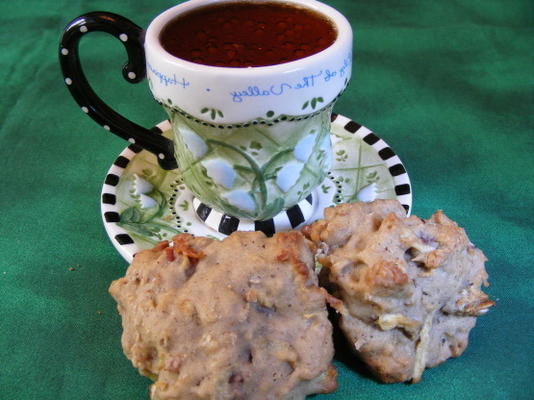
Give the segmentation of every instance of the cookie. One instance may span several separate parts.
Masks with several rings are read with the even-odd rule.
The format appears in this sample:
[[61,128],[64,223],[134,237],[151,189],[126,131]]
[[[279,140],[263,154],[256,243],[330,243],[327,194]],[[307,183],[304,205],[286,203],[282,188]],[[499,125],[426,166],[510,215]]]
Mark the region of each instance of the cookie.
[[123,325],[122,345],[126,355],[140,372],[154,380],[150,393],[153,400],[192,399],[245,399],[249,400],[302,399],[309,394],[330,392],[336,389],[336,372],[331,363],[333,355],[332,330],[325,305],[326,291],[317,285],[313,247],[299,232],[280,233],[269,239],[261,232],[238,232],[220,241],[183,234],[176,236],[172,242],[163,242],[153,249],[138,253],[124,277],[113,282],[109,291],[117,302]]
[[318,258],[322,266],[320,280],[339,301],[335,306],[340,315],[339,324],[355,353],[382,382],[419,381],[425,368],[436,366],[449,358],[460,356],[467,346],[469,333],[475,325],[476,318],[486,312],[494,303],[481,290],[482,285],[487,286],[488,275],[484,266],[486,259],[483,253],[470,242],[464,230],[439,211],[426,221],[414,216],[406,217],[404,208],[396,200],[378,200],[372,203],[343,204],[325,210],[325,218],[302,230],[320,249]]

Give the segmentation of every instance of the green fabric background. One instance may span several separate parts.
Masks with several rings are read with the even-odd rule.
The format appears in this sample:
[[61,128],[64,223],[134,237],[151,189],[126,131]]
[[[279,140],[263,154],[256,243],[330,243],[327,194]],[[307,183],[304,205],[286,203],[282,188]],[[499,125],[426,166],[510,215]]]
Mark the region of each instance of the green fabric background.
[[[410,174],[414,191],[414,213],[426,218],[439,207],[465,227],[472,241],[486,252],[491,283],[487,291],[498,305],[478,322],[465,355],[426,372],[421,383],[386,385],[371,380],[357,363],[349,359],[343,346],[338,354],[339,388],[335,394],[315,396],[316,400],[369,399],[533,399],[534,313],[534,160],[534,3],[529,0],[455,0],[445,1],[389,0],[326,0],[349,17],[355,32],[355,63],[351,85],[336,107],[336,111],[360,122],[382,136],[402,158]],[[123,274],[127,266],[110,243],[102,226],[99,208],[100,190],[108,167],[127,143],[105,132],[80,111],[63,84],[57,60],[58,41],[63,27],[78,14],[99,9],[119,13],[146,27],[151,19],[174,3],[161,0],[131,1],[3,0],[0,9],[0,400],[40,399],[147,399],[148,380],[138,375],[122,353],[120,345],[120,320],[107,290],[110,282]],[[95,88],[110,105],[148,127],[166,118],[163,112],[151,98],[146,83],[130,85],[123,81],[119,71],[126,57],[119,42],[102,34],[89,34],[81,43],[82,58]]]

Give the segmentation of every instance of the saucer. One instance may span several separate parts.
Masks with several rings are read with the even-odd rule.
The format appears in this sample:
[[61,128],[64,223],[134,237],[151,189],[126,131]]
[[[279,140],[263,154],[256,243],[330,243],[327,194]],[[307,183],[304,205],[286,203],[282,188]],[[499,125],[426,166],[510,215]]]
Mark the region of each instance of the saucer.
[[[376,199],[398,199],[409,214],[412,206],[412,195],[409,177],[400,159],[386,143],[370,130],[341,115],[332,114],[331,131],[333,154],[332,166],[325,180],[308,197],[296,206],[267,221],[254,221],[242,220],[222,214],[208,208],[197,200],[182,182],[179,170],[168,171],[160,168],[155,156],[132,143],[120,154],[108,171],[102,190],[101,211],[106,232],[116,249],[128,263],[138,251],[149,248],[180,233],[187,233],[219,239],[236,230],[262,230],[267,233],[299,227],[323,217],[323,210],[327,207],[346,202],[363,201],[372,201]],[[163,121],[151,130],[171,138],[170,121]]]

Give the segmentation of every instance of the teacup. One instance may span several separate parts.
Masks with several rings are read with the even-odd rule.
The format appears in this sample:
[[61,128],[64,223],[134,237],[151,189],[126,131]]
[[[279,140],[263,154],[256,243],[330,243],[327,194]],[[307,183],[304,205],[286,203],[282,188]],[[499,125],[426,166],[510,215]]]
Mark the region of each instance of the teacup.
[[[162,39],[162,31],[199,10],[244,2],[233,0],[192,0],[173,7],[156,17],[145,32],[130,21],[115,14],[101,12],[85,14],[75,19],[67,26],[60,45],[60,59],[66,84],[83,111],[108,130],[155,154],[163,168],[172,169],[177,167],[185,184],[201,202],[225,214],[240,218],[259,220],[269,219],[298,203],[325,179],[331,163],[330,120],[333,105],[345,88],[351,75],[352,53],[352,31],[346,18],[333,8],[313,0],[254,1],[268,7],[289,7],[293,10],[304,10],[327,21],[334,31],[332,43],[322,50],[302,57],[295,51],[296,59],[282,60],[270,65],[243,66],[219,65],[207,65],[194,58],[208,49],[200,49],[188,59],[171,54]],[[117,37],[125,46],[130,58],[123,71],[124,77],[131,82],[141,81],[146,73],[152,94],[168,113],[173,133],[172,141],[137,125],[118,114],[100,100],[89,86],[81,70],[77,48],[78,40],[90,31],[105,31]],[[293,35],[298,22],[288,20],[286,25]],[[306,46],[306,38],[297,36],[300,45]],[[276,35],[275,28],[266,31],[265,35]]]

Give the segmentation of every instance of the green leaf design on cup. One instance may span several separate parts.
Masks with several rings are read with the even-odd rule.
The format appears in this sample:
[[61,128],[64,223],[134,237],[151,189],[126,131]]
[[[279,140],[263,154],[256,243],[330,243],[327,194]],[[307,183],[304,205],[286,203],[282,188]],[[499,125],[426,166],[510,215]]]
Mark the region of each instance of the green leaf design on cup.
[[219,146],[233,151],[239,154],[242,158],[246,160],[255,176],[254,181],[258,183],[259,187],[260,199],[258,203],[260,209],[264,209],[267,196],[267,188],[266,188],[264,175],[263,173],[255,161],[248,154],[236,147],[232,145],[216,140],[212,139],[208,139],[206,143],[211,146]]
[[253,149],[257,150],[261,150],[263,147],[260,143],[256,141],[252,141],[250,144],[250,148]]
[[314,111],[318,105],[318,103],[323,103],[324,101],[323,97],[315,97],[305,102],[302,107],[302,110],[306,109],[308,106],[312,106],[311,107]]
[[279,213],[283,210],[284,206],[284,199],[280,197],[277,197],[271,204],[266,207],[263,213],[265,215],[275,215]]
[[209,113],[211,119],[214,120],[218,117],[223,118],[224,118],[224,115],[222,111],[214,108],[203,107],[201,110],[201,113],[204,114]]
[[[188,183],[189,189],[206,204],[240,218],[265,219],[301,200],[312,187],[323,181],[325,173],[326,161],[330,162],[330,154],[325,151],[331,108],[322,106],[324,100],[321,96],[307,99],[304,105],[307,109],[304,117],[290,116],[283,114],[278,115],[274,109],[266,109],[258,117],[234,124],[224,123],[220,118],[219,111],[208,106],[199,108],[201,116],[192,116],[174,106],[167,109],[175,134],[175,150],[181,162],[181,174]],[[212,176],[208,176],[203,164],[212,160],[223,160],[235,174],[232,186],[221,185],[219,175],[214,172]],[[182,133],[191,131],[201,138],[205,148],[200,156],[195,156],[186,142],[182,140]],[[306,135],[314,135],[313,148],[306,160],[301,159],[302,144],[295,155],[295,148]],[[278,180],[282,167],[293,162],[303,166],[296,176],[288,175]],[[296,179],[289,188],[286,183]],[[291,130],[291,135],[284,134],[286,130]]]

